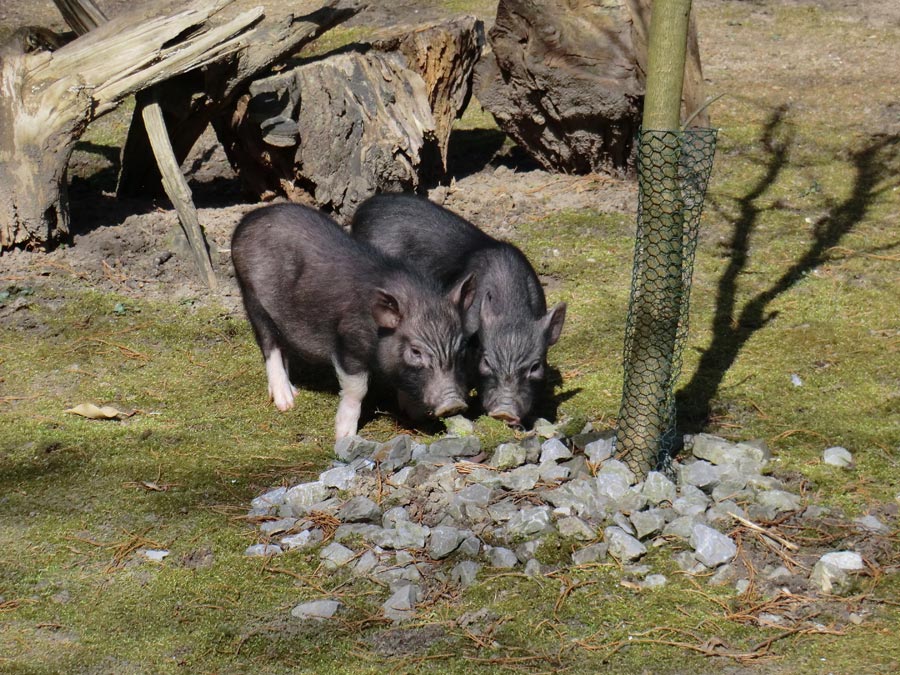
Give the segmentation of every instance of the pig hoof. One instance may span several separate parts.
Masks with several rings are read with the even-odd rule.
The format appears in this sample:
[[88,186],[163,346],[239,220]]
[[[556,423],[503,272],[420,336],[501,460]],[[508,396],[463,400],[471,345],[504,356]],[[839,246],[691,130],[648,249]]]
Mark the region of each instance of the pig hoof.
[[270,390],[269,395],[274,402],[277,409],[283,412],[287,411],[293,408],[294,404],[294,395],[296,391],[293,387]]
[[357,430],[356,421],[346,422],[336,421],[336,439],[340,439],[349,436],[355,435]]

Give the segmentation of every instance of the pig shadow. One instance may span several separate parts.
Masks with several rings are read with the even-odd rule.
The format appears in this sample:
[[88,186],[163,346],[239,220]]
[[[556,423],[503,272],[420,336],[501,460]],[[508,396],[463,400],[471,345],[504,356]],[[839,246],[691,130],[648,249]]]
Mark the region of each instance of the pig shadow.
[[[843,200],[835,203],[812,226],[812,240],[808,247],[784,273],[738,308],[739,280],[750,262],[751,237],[765,208],[787,208],[769,205],[766,195],[788,163],[789,150],[793,142],[793,130],[786,121],[787,108],[781,107],[773,112],[766,124],[759,144],[765,154],[764,171],[758,180],[737,200],[738,210],[728,248],[730,252],[728,263],[718,282],[718,290],[712,325],[713,338],[708,348],[703,351],[698,366],[691,379],[676,395],[679,431],[695,434],[705,428],[710,418],[712,407],[725,376],[746,344],[756,332],[765,328],[779,313],[768,308],[777,298],[792,288],[810,272],[827,261],[832,250],[862,220],[877,196],[898,188],[897,174],[900,161],[900,135],[874,135],[860,148],[846,152],[854,171],[851,193]],[[712,204],[718,216],[726,218],[725,211]]]
[[563,379],[559,369],[550,365],[547,369],[547,376],[543,387],[539,392],[533,410],[524,420],[526,429],[530,429],[538,418],[543,418],[552,422],[557,422],[560,405],[572,398],[582,391],[582,387],[574,387],[563,390]]

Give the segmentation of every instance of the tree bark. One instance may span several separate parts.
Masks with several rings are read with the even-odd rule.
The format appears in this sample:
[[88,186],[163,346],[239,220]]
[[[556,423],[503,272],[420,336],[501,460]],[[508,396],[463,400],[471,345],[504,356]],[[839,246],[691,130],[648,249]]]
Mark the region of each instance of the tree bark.
[[90,121],[114,109],[125,97],[169,78],[211,64],[243,48],[246,38],[241,35],[262,17],[261,8],[245,12],[222,25],[210,26],[209,19],[232,0],[221,0],[217,3],[195,2],[182,12],[137,23],[124,14],[53,52],[25,53],[19,44],[8,45],[0,51],[0,186],[0,250],[24,244],[40,248],[68,233],[69,215],[66,188],[66,169],[74,144]]

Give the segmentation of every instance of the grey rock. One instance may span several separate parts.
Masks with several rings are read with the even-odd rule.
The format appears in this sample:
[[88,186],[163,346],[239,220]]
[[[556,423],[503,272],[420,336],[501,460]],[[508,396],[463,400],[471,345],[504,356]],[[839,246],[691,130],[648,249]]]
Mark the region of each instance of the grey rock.
[[542,543],[540,539],[533,539],[522,543],[514,550],[519,561],[524,563],[535,557],[537,551]]
[[458,548],[459,555],[473,557],[478,555],[481,549],[481,541],[475,535],[468,535],[461,543]]
[[257,544],[249,546],[245,551],[243,555],[250,557],[266,557],[280,555],[283,551],[280,546],[273,544]]
[[400,506],[396,506],[387,510],[382,516],[382,526],[385,528],[390,528],[395,527],[397,523],[409,520],[409,515],[406,509]]
[[254,515],[267,515],[273,508],[276,509],[284,503],[285,497],[287,491],[287,487],[278,487],[262,495],[255,498],[251,501],[251,509],[255,512]]
[[862,557],[859,553],[852,551],[837,551],[824,554],[819,561],[823,562],[845,571],[857,571],[865,569],[865,565]]
[[557,464],[554,460],[549,460],[539,464],[539,475],[542,482],[551,483],[560,482],[569,478],[570,472],[568,468]]
[[534,464],[538,462],[542,443],[540,437],[532,435],[527,437],[519,443],[526,450],[526,462],[530,464]]
[[413,618],[414,614],[414,608],[418,598],[419,592],[419,587],[414,584],[408,584],[399,587],[382,606],[385,617],[396,622],[404,621]]
[[692,551],[680,551],[672,556],[672,559],[681,570],[693,574],[705,572],[707,568],[696,559]]
[[767,509],[771,509],[773,516],[785,511],[793,511],[801,509],[800,497],[791,493],[780,490],[769,490],[758,493],[756,499],[757,504]]
[[427,553],[432,559],[441,559],[446,557],[458,548],[463,538],[462,532],[457,528],[445,526],[438,526],[431,529],[429,537]]
[[292,513],[296,516],[302,516],[306,514],[311,506],[328,498],[330,492],[329,488],[319,481],[307,482],[288,489],[285,495],[285,505],[290,507]]
[[697,516],[679,516],[668,523],[663,530],[663,535],[669,537],[674,537],[686,541],[690,539],[693,531],[693,527],[697,522]]
[[738,572],[733,564],[723,564],[717,568],[714,574],[709,577],[708,584],[712,586],[724,586],[732,584],[737,580]]
[[272,521],[268,521],[261,523],[259,528],[262,533],[267,535],[271,535],[287,531],[296,525],[298,519],[290,517],[288,518],[282,518]]
[[779,565],[765,574],[767,580],[776,581],[790,578],[792,574],[788,568],[782,565]]
[[335,497],[330,497],[322,501],[317,502],[308,506],[306,511],[309,513],[318,512],[330,515],[336,515],[340,507],[344,503],[342,499]]
[[630,483],[621,473],[615,472],[600,472],[595,478],[595,485],[597,493],[601,496],[616,503],[619,500],[626,494],[630,487]]
[[540,562],[536,559],[532,558],[525,563],[524,572],[527,576],[534,577],[539,577],[543,576],[543,567]]
[[499,568],[512,568],[517,564],[518,560],[514,552],[507,548],[501,547],[491,547],[487,552],[488,558],[492,567]]
[[428,527],[407,521],[397,521],[393,528],[386,528],[374,533],[371,538],[372,542],[385,549],[404,549],[409,548],[420,549],[425,546],[425,540],[430,531]]
[[671,503],[675,501],[676,497],[676,487],[674,483],[661,472],[651,471],[647,476],[642,485],[641,492],[647,499],[650,504],[654,505],[658,505],[666,502]]
[[735,543],[727,536],[708,526],[698,523],[693,526],[690,543],[693,548],[696,559],[707,567],[714,568],[733,559],[737,551]]
[[742,594],[746,593],[749,589],[751,585],[750,579],[742,578],[735,581],[735,589],[738,594]]
[[436,456],[448,458],[457,457],[470,457],[479,454],[481,447],[480,441],[474,436],[466,436],[464,437],[446,437],[433,442],[429,447],[429,454]]
[[720,466],[732,465],[747,473],[759,473],[765,465],[769,454],[766,449],[751,444],[739,443],[735,444],[718,437],[707,434],[697,434],[693,440],[692,454],[699,459],[703,459]]
[[286,536],[281,539],[281,545],[287,550],[301,550],[314,547],[321,543],[325,537],[321,529],[311,529],[295,534]]
[[732,514],[745,518],[747,517],[746,512],[737,504],[731,500],[727,500],[711,506],[706,512],[705,517],[709,523],[722,523],[727,526],[731,524],[734,519]]
[[613,525],[613,527],[607,527],[605,531],[605,540],[608,545],[608,554],[620,562],[629,562],[638,559],[646,553],[647,549],[641,542],[620,528]]
[[672,507],[677,514],[690,516],[703,514],[709,506],[709,498],[698,488],[692,485],[681,485],[681,495],[673,502]]
[[409,480],[415,468],[411,466],[405,466],[393,474],[390,479],[390,482],[397,486],[405,486]]
[[369,457],[374,453],[378,446],[375,442],[364,439],[357,435],[353,435],[338,439],[335,445],[334,450],[337,457],[344,462],[350,462],[361,457]]
[[333,536],[335,541],[343,543],[354,538],[360,538],[369,541],[373,541],[378,538],[381,532],[383,532],[383,528],[378,525],[370,523],[347,523],[339,526],[335,531]]
[[448,435],[461,436],[471,435],[474,431],[474,424],[468,419],[461,415],[456,415],[444,419],[443,421]]
[[539,461],[541,463],[552,461],[553,462],[569,459],[573,456],[571,451],[562,441],[557,438],[551,438],[544,442],[541,447],[541,451]]
[[487,511],[494,523],[506,522],[511,519],[519,510],[519,506],[511,499],[507,499],[494,503],[487,507]]
[[723,471],[718,467],[705,460],[698,460],[693,462],[682,464],[680,470],[680,479],[682,483],[692,485],[701,489],[708,493],[719,483]]
[[572,560],[575,565],[582,565],[600,561],[606,557],[608,550],[608,545],[605,541],[588,545],[572,553]]
[[632,512],[630,515],[630,520],[634,528],[636,537],[641,540],[660,534],[666,525],[666,521],[664,513],[659,509],[649,509],[651,510]]
[[637,482],[634,474],[626,464],[616,459],[610,459],[603,462],[600,466],[597,472],[598,477],[607,474],[617,474],[621,476],[630,487]]
[[664,575],[660,574],[650,574],[638,585],[643,589],[655,589],[664,587],[668,581]]
[[364,576],[370,573],[378,563],[379,559],[377,555],[371,550],[367,550],[359,558],[353,568],[353,573],[359,576]]
[[319,475],[319,481],[327,487],[332,487],[341,490],[347,490],[353,482],[357,475],[355,470],[348,466],[339,466],[328,470]]
[[533,429],[534,433],[543,438],[547,439],[552,438],[560,434],[558,425],[554,424],[543,418],[538,418],[533,425]]
[[482,467],[476,467],[468,474],[467,479],[470,483],[475,483],[483,485],[490,488],[497,488],[501,486],[501,474],[495,471]]
[[857,525],[858,529],[879,534],[887,534],[891,531],[889,527],[883,523],[876,517],[872,515],[861,516],[852,521]]
[[561,462],[559,466],[568,470],[569,474],[569,477],[574,478],[586,479],[592,476],[585,457],[581,455],[577,455],[569,460]]
[[560,519],[557,523],[557,528],[561,537],[571,538],[582,541],[588,541],[596,538],[596,532],[582,520],[577,517],[573,516]]
[[[558,508],[567,509],[569,513],[575,513],[583,518],[600,519],[609,514],[613,501],[608,497],[600,494],[595,479],[577,479],[568,482],[557,488],[541,492],[541,498]],[[611,479],[615,482],[619,479]]]
[[407,585],[422,582],[422,575],[416,565],[408,565],[403,567],[378,565],[372,571],[369,576],[380,582],[388,585],[392,591]]
[[493,454],[489,463],[492,466],[502,470],[514,468],[520,466],[525,462],[526,456],[526,452],[524,448],[514,443],[503,443],[497,447]]
[[348,501],[338,510],[337,517],[344,522],[380,522],[382,515],[381,508],[372,500],[367,497],[361,495],[352,498]]
[[823,454],[823,460],[826,464],[842,468],[852,467],[853,461],[853,456],[846,448],[839,446],[834,446],[826,449]]
[[476,483],[465,488],[455,495],[453,501],[458,504],[463,505],[472,505],[485,508],[489,505],[494,495],[494,490],[484,485]]
[[339,601],[331,600],[316,600],[299,604],[292,609],[291,615],[296,618],[305,620],[308,619],[320,620],[332,618],[342,605]]
[[635,536],[636,532],[628,516],[621,512],[615,512],[612,517],[613,524],[619,527],[631,536]]
[[403,466],[410,462],[412,455],[413,443],[410,435],[399,435],[380,445],[372,454],[372,459],[378,463],[384,471],[389,471],[397,469]]
[[332,542],[325,547],[319,552],[319,556],[322,560],[324,565],[327,569],[334,569],[346,565],[356,556],[355,552],[343,545],[337,542]]
[[753,498],[754,492],[750,489],[745,489],[746,483],[746,478],[723,477],[722,481],[717,486],[713,488],[712,495],[713,499],[719,502],[729,500],[744,502],[748,501]]
[[506,529],[510,537],[527,537],[546,532],[552,529],[549,506],[536,506],[522,509],[507,522]]
[[784,486],[782,482],[772,476],[767,476],[755,474],[751,475],[747,475],[747,480],[746,485],[757,490],[781,490]]
[[471,560],[464,560],[457,564],[451,572],[451,579],[463,589],[473,584],[476,580],[478,572],[482,566],[478,563]]
[[528,464],[504,473],[500,474],[500,481],[502,486],[512,491],[517,492],[529,491],[534,488],[540,477],[540,472],[539,467],[532,464]]
[[848,576],[846,571],[832,564],[825,562],[820,559],[814,566],[810,578],[810,584],[822,592],[828,594],[834,593],[846,585]]
[[370,475],[375,467],[375,462],[368,458],[357,458],[349,463],[347,466],[354,470],[359,475]]
[[597,465],[611,458],[614,450],[613,438],[601,438],[588,443],[584,447],[584,453],[587,458],[592,464]]

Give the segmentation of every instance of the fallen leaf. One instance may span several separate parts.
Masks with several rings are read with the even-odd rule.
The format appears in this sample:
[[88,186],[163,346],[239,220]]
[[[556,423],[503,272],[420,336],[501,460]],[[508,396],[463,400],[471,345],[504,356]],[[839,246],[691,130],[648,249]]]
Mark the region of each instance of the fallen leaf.
[[127,413],[118,410],[110,406],[99,407],[91,403],[85,403],[66,410],[63,412],[78,415],[90,419],[120,419],[131,416],[135,412]]

